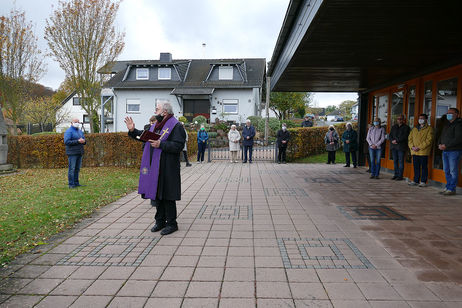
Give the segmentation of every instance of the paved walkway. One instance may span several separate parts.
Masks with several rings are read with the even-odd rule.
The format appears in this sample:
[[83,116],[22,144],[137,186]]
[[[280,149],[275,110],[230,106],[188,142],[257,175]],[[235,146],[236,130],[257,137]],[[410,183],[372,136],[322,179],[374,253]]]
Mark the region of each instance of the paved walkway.
[[20,257],[5,270],[0,270],[0,307],[224,307],[462,307],[462,196],[441,197],[435,188],[410,187],[404,182],[389,181],[390,176],[384,174],[381,180],[370,180],[364,169],[348,169],[338,165],[322,165],[257,163],[251,164],[209,163],[182,169],[183,200],[178,203],[180,231],[165,237],[150,232],[153,222],[154,208],[133,193],[101,209],[74,229],[55,238],[52,244]]

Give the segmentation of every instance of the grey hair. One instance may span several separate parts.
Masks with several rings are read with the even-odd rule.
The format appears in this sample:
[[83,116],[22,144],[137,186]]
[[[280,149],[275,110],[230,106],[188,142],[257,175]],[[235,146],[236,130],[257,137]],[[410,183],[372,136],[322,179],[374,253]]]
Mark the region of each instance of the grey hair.
[[172,104],[171,106],[170,102],[159,102],[158,104],[160,105],[162,110],[167,112],[167,114],[174,114]]
[[250,119],[248,119],[247,118],[246,123],[251,123]]
[[236,128],[236,125],[232,124],[234,125],[231,125],[231,128]]

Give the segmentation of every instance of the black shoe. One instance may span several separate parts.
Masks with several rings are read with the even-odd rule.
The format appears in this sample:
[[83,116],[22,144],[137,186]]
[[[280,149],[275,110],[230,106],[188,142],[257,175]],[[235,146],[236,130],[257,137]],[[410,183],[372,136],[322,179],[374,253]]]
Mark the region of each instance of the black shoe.
[[375,179],[380,179],[379,176],[375,176]]
[[287,164],[287,162],[285,161],[281,162],[284,164]]
[[193,165],[189,163],[188,163],[187,162],[186,167],[189,167]]
[[171,226],[166,226],[161,232],[160,234],[163,235],[167,235],[172,233],[178,230],[178,227],[177,226],[173,226],[169,225]]
[[281,164],[281,162],[279,161],[276,163]]
[[74,189],[78,186],[71,185],[70,184],[69,189]]
[[160,225],[156,223],[151,229],[151,232],[157,232],[165,228],[165,225]]
[[396,180],[398,177],[399,176],[394,176],[390,179],[392,180]]
[[243,163],[247,163],[247,161],[243,161]]
[[372,175],[371,174],[370,179],[374,179],[375,177],[376,176]]
[[357,168],[357,166],[355,164],[353,168]]
[[77,187],[84,187],[87,185],[76,184],[78,185],[74,185]]
[[328,164],[330,164],[330,162],[325,163]]
[[372,171],[369,169],[365,171],[368,173],[370,173]]
[[342,166],[345,167],[350,167],[350,165],[344,165],[346,166]]
[[253,163],[251,162],[253,161],[249,161],[249,164]]
[[403,177],[398,177],[397,176],[396,181],[402,181],[403,179]]

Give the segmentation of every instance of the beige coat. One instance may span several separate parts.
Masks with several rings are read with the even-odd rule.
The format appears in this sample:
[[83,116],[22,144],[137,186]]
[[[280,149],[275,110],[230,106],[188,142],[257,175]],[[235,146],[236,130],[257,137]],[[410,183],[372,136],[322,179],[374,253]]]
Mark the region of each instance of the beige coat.
[[[415,126],[409,135],[408,140],[408,145],[411,150],[411,155],[424,156],[430,155],[432,149],[433,139],[433,128],[427,125],[427,126],[419,130]],[[419,152],[412,151],[412,146],[420,148]]]
[[[240,146],[239,145],[239,141],[241,137],[239,132],[236,128],[236,130],[230,130],[228,134],[229,145],[230,151],[239,151]],[[235,142],[236,141],[238,142]]]

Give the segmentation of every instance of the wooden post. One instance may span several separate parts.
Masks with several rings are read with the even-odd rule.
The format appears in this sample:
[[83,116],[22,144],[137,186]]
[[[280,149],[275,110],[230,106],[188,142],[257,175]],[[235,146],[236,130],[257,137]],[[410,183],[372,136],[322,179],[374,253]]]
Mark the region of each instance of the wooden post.
[[270,91],[270,76],[267,76],[266,79],[266,110],[265,129],[265,144],[268,144],[269,124],[269,109]]

